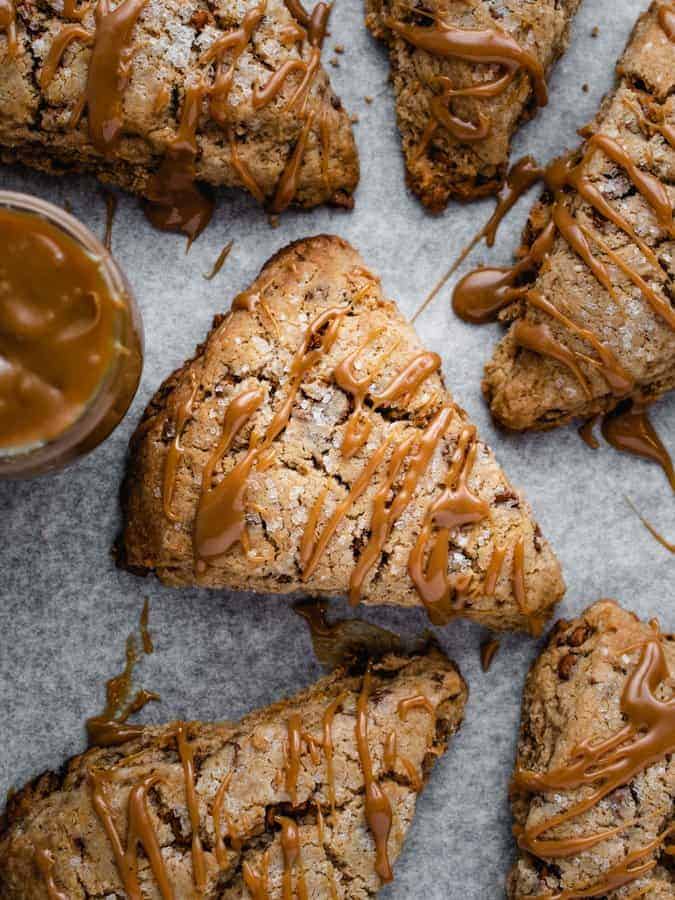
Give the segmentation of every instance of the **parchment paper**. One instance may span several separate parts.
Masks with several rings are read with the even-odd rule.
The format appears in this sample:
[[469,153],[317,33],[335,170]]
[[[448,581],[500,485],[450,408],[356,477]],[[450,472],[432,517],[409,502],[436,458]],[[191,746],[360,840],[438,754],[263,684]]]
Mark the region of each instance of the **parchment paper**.
[[[110,550],[119,527],[118,492],[129,434],[153,391],[205,335],[214,313],[226,310],[234,294],[246,286],[271,254],[293,239],[331,231],[353,242],[383,281],[385,291],[411,315],[434,282],[490,214],[492,200],[465,206],[451,204],[443,215],[433,217],[406,191],[385,50],[366,33],[360,0],[337,0],[323,59],[328,64],[336,44],[346,47],[337,68],[327,65],[336,90],[360,121],[356,126],[363,173],[354,211],[286,212],[278,229],[271,229],[263,212],[241,194],[223,194],[214,222],[186,257],[184,240],[152,231],[133,198],[121,197],[112,246],[137,295],[146,325],[146,359],[142,384],[130,414],[112,437],[88,458],[58,476],[0,486],[0,792],[20,784],[85,748],[83,720],[102,707],[104,681],[122,667],[125,637],[135,625],[145,596],[149,596],[156,653],[142,662],[138,678],[164,699],[144,712],[147,720],[234,718],[299,689],[320,676],[305,626],[283,598],[172,590],[115,569]],[[474,328],[459,321],[450,310],[447,288],[417,324],[426,345],[442,355],[447,382],[480,428],[514,483],[524,488],[543,529],[563,563],[568,590],[559,615],[572,616],[597,598],[612,596],[644,616],[660,615],[664,627],[673,629],[673,559],[644,529],[623,499],[627,495],[675,540],[675,505],[664,476],[654,465],[618,454],[606,445],[592,453],[572,428],[528,436],[505,435],[494,428],[480,393],[481,370],[501,329],[497,326]],[[389,900],[417,897],[483,900],[501,897],[513,853],[507,797],[524,675],[539,645],[525,636],[506,636],[489,674],[480,671],[478,647],[485,635],[478,627],[458,623],[437,632],[443,645],[460,666],[471,687],[464,725],[419,801],[416,819],[396,869],[396,881],[380,894]],[[612,83],[614,63],[645,0],[585,0],[574,24],[571,48],[552,76],[550,104],[516,137],[513,159],[529,151],[545,161],[578,141],[574,131],[590,118]],[[60,204],[69,201],[75,214],[102,235],[105,207],[94,180],[70,178],[58,180],[4,167],[0,172],[1,187],[31,192]],[[479,248],[463,269],[482,259],[509,262],[533,194],[502,229],[494,252]],[[405,633],[427,628],[425,615],[378,609],[362,614],[372,621]],[[675,449],[675,395],[658,403],[652,416],[664,439]],[[221,275],[211,282],[204,280],[224,243],[233,237],[236,245]],[[334,611],[349,614],[343,602]]]

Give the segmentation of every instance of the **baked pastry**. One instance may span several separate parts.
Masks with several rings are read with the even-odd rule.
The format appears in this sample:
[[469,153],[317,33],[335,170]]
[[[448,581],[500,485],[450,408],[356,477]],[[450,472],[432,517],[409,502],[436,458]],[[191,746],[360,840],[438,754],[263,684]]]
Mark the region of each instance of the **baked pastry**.
[[[495,419],[512,429],[545,428],[610,410],[629,397],[640,402],[649,401],[675,386],[675,228],[673,221],[675,162],[675,4],[653,3],[637,24],[618,66],[619,79],[614,93],[605,100],[582,148],[548,168],[548,190],[531,214],[518,264],[509,270],[480,270],[471,277],[483,292],[481,303],[511,304],[502,315],[515,320],[485,369],[484,391]],[[464,290],[472,283],[465,278],[457,290]]]
[[512,800],[516,834],[522,853],[509,876],[508,895],[511,900],[594,897],[615,900],[641,897],[650,900],[671,900],[675,895],[675,874],[671,865],[675,820],[675,639],[660,633],[657,622],[643,623],[611,601],[600,601],[572,622],[560,621],[552,631],[547,647],[531,669],[526,683]]
[[559,566],[521,495],[512,488],[488,448],[443,385],[438,354],[425,351],[411,326],[382,294],[380,284],[354,249],[338,237],[322,236],[292,244],[270,259],[249,289],[234,299],[230,315],[219,317],[195,357],[167,379],[150,403],[132,441],[130,463],[123,492],[124,522],[121,561],[139,573],[155,572],[165,584],[318,595],[349,593],[352,603],[425,606],[437,624],[461,614],[497,628],[538,628],[564,591]]
[[411,4],[401,0],[366,0],[366,22],[374,36],[388,43],[398,119],[409,186],[431,210],[439,211],[452,198],[468,200],[496,192],[503,182],[507,171],[511,137],[519,125],[547,102],[546,77],[552,65],[567,47],[570,22],[581,0],[506,0],[498,6],[489,0],[445,0]]
[[146,728],[141,739],[104,749],[95,748],[71,761],[61,774],[46,773],[10,799],[0,840],[0,896],[5,900],[45,897],[73,900],[96,897],[229,898],[369,898],[388,880],[414,814],[417,795],[462,719],[467,689],[455,666],[436,649],[417,657],[386,656],[362,677],[340,670],[295,697],[250,714],[237,724],[181,723]]
[[350,122],[319,61],[330,9],[319,2],[310,15],[298,0],[262,0],[241,5],[225,0],[216,4],[198,0],[123,0],[113,8],[109,0],[87,3],[66,0],[65,4],[6,1],[8,24],[4,32],[0,22],[0,156],[6,162],[16,161],[50,172],[85,171],[155,202],[150,211],[154,223],[194,235],[210,216],[211,201],[194,184],[243,187],[277,213],[291,202],[308,208],[327,201],[349,207],[358,178],[358,160]]

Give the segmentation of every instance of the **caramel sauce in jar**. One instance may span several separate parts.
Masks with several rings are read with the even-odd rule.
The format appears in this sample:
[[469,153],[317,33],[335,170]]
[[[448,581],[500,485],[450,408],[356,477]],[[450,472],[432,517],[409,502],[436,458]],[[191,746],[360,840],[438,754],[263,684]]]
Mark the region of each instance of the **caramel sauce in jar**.
[[136,393],[142,366],[142,331],[139,313],[125,279],[107,250],[82,224],[61,209],[31,196],[0,191],[0,477],[27,477],[62,467],[100,444],[121,421]]

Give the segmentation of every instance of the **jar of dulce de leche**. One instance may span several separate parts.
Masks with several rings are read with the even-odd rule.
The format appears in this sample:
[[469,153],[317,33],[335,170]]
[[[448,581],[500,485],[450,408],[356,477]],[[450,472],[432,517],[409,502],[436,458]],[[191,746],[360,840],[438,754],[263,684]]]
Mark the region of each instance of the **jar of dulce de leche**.
[[142,329],[140,315],[128,283],[108,251],[80,222],[60,208],[29,195],[0,191],[0,478],[26,477],[57,469],[92,450],[108,436],[123,418],[136,392],[142,368]]

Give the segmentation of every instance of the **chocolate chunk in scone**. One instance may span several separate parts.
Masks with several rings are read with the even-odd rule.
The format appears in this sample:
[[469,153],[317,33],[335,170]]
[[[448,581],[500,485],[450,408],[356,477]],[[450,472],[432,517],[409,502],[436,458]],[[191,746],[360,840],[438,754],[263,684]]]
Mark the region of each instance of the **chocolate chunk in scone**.
[[467,200],[497,192],[507,172],[511,138],[517,127],[547,101],[546,79],[551,66],[567,47],[569,25],[581,0],[510,0],[496,5],[488,0],[408,3],[403,0],[366,0],[367,24],[374,35],[388,43],[397,114],[409,186],[431,210],[441,210],[451,197]]
[[600,601],[572,622],[560,621],[552,631],[548,645],[530,671],[525,687],[518,754],[512,789],[515,833],[521,852],[507,882],[509,900],[594,897],[609,900],[636,898],[671,900],[675,895],[675,875],[671,864],[675,824],[675,643],[671,635],[661,633],[657,622],[644,623],[612,601]]
[[213,203],[197,184],[243,188],[276,213],[292,203],[305,207],[331,202],[350,207],[358,176],[358,159],[349,117],[332,90],[320,59],[330,8],[320,1],[310,14],[299,0],[207,3],[202,0],[122,0],[114,5],[108,0],[62,5],[5,0],[7,29],[0,28],[0,158],[55,173],[83,171],[147,198],[153,223],[195,236],[208,220]]
[[313,897],[367,900],[393,877],[392,869],[414,815],[417,796],[462,719],[467,689],[455,666],[436,649],[415,657],[386,656],[363,675],[339,670],[298,696],[252,713],[237,724],[184,723],[147,727],[141,739],[104,749],[93,749],[71,761],[60,775],[46,774],[12,797],[0,831],[0,896],[5,900],[47,896],[75,900],[94,897],[241,898]]
[[675,4],[655,3],[640,18],[618,66],[619,79],[615,91],[604,102],[582,148],[548,169],[548,190],[533,211],[524,236],[525,247],[514,269],[496,274],[494,285],[504,298],[519,299],[502,313],[512,323],[485,370],[484,391],[495,419],[511,429],[547,428],[612,410],[628,398],[642,405],[675,387],[675,228],[673,220],[675,163]]
[[132,571],[154,572],[164,583],[277,593],[348,594],[353,603],[425,606],[437,624],[460,614],[497,628],[539,628],[564,591],[559,565],[533,519],[526,501],[509,483],[491,452],[443,384],[438,355],[427,350],[393,303],[384,298],[378,278],[368,271],[357,251],[337,237],[322,236],[292,244],[270,260],[250,288],[234,299],[231,313],[219,319],[193,359],[168,378],[149,405],[131,444],[131,458],[123,493],[125,519],[121,558]]

